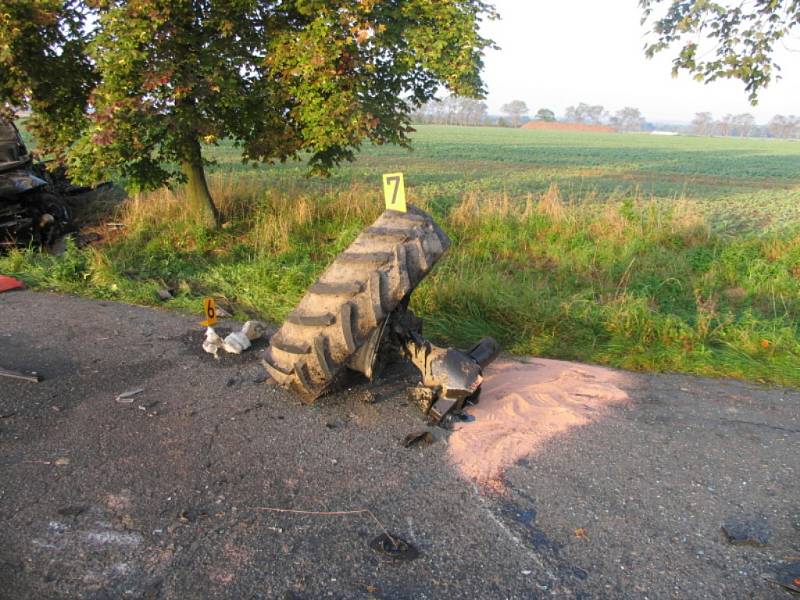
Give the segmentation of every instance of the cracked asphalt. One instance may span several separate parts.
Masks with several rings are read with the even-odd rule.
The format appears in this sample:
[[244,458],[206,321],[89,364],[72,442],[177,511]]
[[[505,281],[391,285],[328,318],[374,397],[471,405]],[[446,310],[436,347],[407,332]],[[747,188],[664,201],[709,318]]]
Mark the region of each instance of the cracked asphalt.
[[[217,361],[200,351],[202,332],[195,319],[151,309],[27,291],[0,294],[0,368],[38,372],[44,380],[37,384],[0,378],[0,598],[281,598],[797,598],[775,582],[800,560],[800,391],[676,375],[634,375],[629,404],[611,410],[606,418],[558,437],[507,471],[505,493],[492,493],[460,478],[447,459],[447,432],[438,429],[433,445],[405,450],[400,443],[407,433],[424,428],[422,416],[403,396],[414,372],[397,369],[371,386],[359,381],[308,408],[266,379],[258,362],[258,350]],[[368,546],[383,526],[420,549],[421,557],[406,563],[382,556]],[[731,544],[721,527],[731,521],[761,527],[766,545]],[[322,512],[368,510],[374,515],[314,515],[269,511],[267,507]],[[145,390],[124,403],[116,396],[139,387]]]

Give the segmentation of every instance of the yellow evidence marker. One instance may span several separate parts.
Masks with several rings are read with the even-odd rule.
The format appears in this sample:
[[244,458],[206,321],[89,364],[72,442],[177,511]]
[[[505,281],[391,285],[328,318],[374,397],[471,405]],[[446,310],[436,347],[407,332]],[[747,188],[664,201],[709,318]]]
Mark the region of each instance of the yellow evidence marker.
[[200,322],[200,325],[207,327],[211,326],[217,323],[217,314],[216,307],[214,299],[209,297],[204,299],[203,303],[204,307],[204,313],[206,317],[205,321]]
[[407,212],[403,173],[383,174],[383,186],[385,198],[386,208],[390,210],[401,212]]

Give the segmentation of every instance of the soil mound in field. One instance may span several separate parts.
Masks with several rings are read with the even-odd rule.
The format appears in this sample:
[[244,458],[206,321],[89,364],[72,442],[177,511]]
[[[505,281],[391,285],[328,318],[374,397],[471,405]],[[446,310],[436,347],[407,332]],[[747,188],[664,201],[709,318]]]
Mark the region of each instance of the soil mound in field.
[[603,125],[596,125],[579,123],[559,122],[535,121],[530,121],[522,126],[523,129],[545,130],[568,131],[594,132],[601,133],[616,133],[615,129],[611,127]]
[[502,488],[502,475],[505,468],[537,451],[547,440],[574,427],[586,424],[598,419],[607,411],[608,407],[626,402],[629,396],[620,386],[626,382],[625,375],[609,369],[569,362],[536,358],[527,362],[497,361],[485,370],[479,404],[467,410],[474,417],[473,421],[460,424],[449,439],[449,457],[464,476],[491,487]]

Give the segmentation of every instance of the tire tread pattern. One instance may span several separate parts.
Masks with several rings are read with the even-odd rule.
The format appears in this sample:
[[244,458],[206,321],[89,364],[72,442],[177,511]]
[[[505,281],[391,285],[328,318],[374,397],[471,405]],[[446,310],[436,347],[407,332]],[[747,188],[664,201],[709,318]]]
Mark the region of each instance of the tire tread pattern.
[[296,392],[310,403],[324,392],[359,350],[383,325],[383,321],[422,280],[450,245],[448,238],[426,213],[410,205],[408,213],[385,211],[370,227],[366,228],[346,250],[336,258],[309,289],[272,339],[263,364],[272,379]]

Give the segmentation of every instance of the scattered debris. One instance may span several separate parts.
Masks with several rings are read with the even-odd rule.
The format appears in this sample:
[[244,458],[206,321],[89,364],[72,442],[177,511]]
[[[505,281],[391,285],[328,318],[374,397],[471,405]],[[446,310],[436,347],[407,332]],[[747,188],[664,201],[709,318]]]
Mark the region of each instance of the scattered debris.
[[62,516],[77,517],[86,512],[89,507],[84,505],[71,505],[58,509],[58,514]]
[[404,439],[402,445],[406,448],[410,448],[414,446],[430,446],[434,441],[434,436],[430,431],[422,430],[423,431],[414,432],[407,435]]
[[152,409],[161,403],[157,400],[154,400],[145,404],[141,404],[137,405],[137,408],[142,411],[145,412],[148,417],[157,416],[159,411],[153,410]]
[[33,383],[37,383],[41,381],[41,378],[35,371],[30,374],[0,368],[0,377],[4,377],[8,378],[17,379]]
[[362,509],[347,511],[312,511],[266,507],[255,507],[255,510],[279,513],[284,513],[315,516],[330,516],[369,515],[384,532],[371,541],[369,546],[374,549],[399,560],[414,560],[420,553],[406,541],[390,534],[382,522],[368,509]]
[[248,336],[239,331],[230,333],[223,341],[223,348],[226,352],[234,354],[240,354],[251,346],[251,342]]
[[[260,321],[254,320],[248,320],[242,327],[241,331],[251,342],[260,339],[266,333],[266,324]],[[218,310],[218,316],[219,314],[219,308]]]
[[229,318],[232,316],[231,313],[226,310],[218,305],[217,304],[216,311],[216,316],[219,318]]
[[14,278],[8,276],[0,275],[0,293],[17,289],[24,289],[25,286],[23,282]]
[[245,323],[240,331],[230,333],[223,339],[217,334],[213,327],[207,327],[204,341],[202,346],[205,351],[217,358],[219,350],[222,349],[231,354],[240,354],[251,347],[253,341],[255,341],[263,337],[266,331],[266,326],[262,321],[250,320]]
[[69,465],[71,461],[68,457],[60,457],[53,462],[54,465],[59,466]]
[[800,562],[793,561],[784,564],[776,569],[775,578],[767,578],[767,580],[791,591],[800,593]]
[[435,390],[421,386],[417,386],[407,388],[407,396],[409,401],[417,405],[424,414],[428,414],[436,398],[437,394]]
[[371,391],[367,389],[363,389],[359,395],[358,393],[357,400],[363,404],[376,404],[377,400],[376,396]]
[[144,392],[146,390],[143,388],[137,388],[122,393],[117,396],[115,400],[116,402],[121,403],[130,404],[134,402],[133,398],[137,395]]
[[256,384],[264,383],[268,379],[268,375],[264,369],[260,367],[257,367],[250,371],[249,377],[252,382]]
[[727,519],[722,526],[722,530],[730,544],[743,545],[764,546],[768,544],[771,533],[766,517],[760,514],[751,514],[747,515],[738,515]]
[[161,288],[156,291],[158,298],[162,301],[166,301],[173,298],[173,294],[169,289],[165,288]]
[[419,557],[419,551],[412,545],[408,542],[396,536],[391,536],[387,533],[383,533],[372,540],[369,544],[370,548],[386,556],[396,560],[409,561],[413,560]]
[[204,351],[211,354],[216,358],[218,358],[218,352],[223,346],[223,340],[215,331],[212,326],[207,327],[204,341],[202,345]]
[[194,509],[188,509],[183,511],[179,514],[178,519],[181,523],[193,523],[199,518],[207,517],[209,513],[205,510],[201,509],[198,510]]

